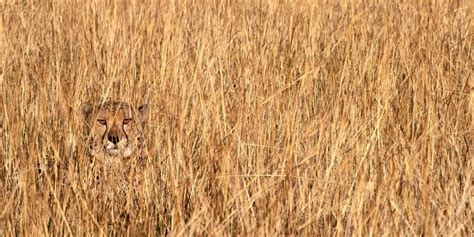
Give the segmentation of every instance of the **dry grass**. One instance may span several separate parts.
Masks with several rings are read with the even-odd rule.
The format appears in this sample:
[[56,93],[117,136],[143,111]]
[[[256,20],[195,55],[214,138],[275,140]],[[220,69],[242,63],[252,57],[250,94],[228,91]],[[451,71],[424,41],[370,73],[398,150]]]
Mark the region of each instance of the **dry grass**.
[[[472,150],[474,38],[470,32],[470,11],[465,1],[319,1],[155,1],[129,4],[97,1],[53,1],[41,4],[36,1],[6,2],[0,5],[0,102],[1,157],[0,165],[0,235],[84,235],[137,233],[162,234],[259,235],[288,234],[321,235],[473,235],[474,186]],[[129,176],[143,179],[145,185],[114,190],[114,185],[92,186],[90,168],[82,153],[79,106],[81,101],[117,100],[135,103],[149,102],[152,106],[147,131],[149,159],[145,169]]]

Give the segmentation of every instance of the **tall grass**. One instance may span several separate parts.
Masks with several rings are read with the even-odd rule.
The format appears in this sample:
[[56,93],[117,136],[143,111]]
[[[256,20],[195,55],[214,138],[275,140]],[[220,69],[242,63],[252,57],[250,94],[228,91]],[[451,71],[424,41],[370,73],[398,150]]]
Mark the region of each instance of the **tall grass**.
[[[99,234],[246,235],[298,234],[305,235],[453,235],[470,236],[474,232],[473,122],[474,38],[470,30],[471,14],[466,1],[210,1],[133,1],[129,3],[94,0],[90,1],[8,1],[0,4],[0,109],[1,151],[0,173],[0,235],[95,235]],[[119,188],[103,179],[101,185],[95,185],[90,165],[83,153],[79,104],[85,101],[101,102],[107,100],[122,100],[133,104],[150,103],[151,111],[146,130],[149,157],[145,168],[130,173],[129,177],[143,180],[141,185]]]

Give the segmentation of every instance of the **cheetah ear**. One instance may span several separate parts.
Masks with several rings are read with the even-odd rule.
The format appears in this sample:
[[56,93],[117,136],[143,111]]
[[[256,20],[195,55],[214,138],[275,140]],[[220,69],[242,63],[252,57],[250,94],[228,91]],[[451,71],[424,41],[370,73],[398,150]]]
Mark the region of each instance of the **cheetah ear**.
[[80,107],[81,112],[84,117],[84,118],[88,118],[89,116],[92,112],[93,108],[91,104],[92,103],[86,102],[85,102],[81,104]]
[[147,120],[148,116],[148,104],[142,104],[142,105],[138,107],[138,111],[140,116],[141,121],[144,122]]

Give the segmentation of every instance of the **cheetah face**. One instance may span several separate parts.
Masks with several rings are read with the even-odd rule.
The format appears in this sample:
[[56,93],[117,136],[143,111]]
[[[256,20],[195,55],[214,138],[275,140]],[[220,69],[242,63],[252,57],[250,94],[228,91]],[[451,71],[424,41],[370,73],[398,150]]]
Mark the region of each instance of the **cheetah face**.
[[101,155],[107,157],[130,157],[134,152],[140,148],[141,144],[137,144],[141,140],[143,125],[147,116],[147,105],[143,105],[135,109],[127,103],[121,102],[107,102],[100,105],[94,106],[89,103],[85,103],[81,105],[81,111],[86,120],[90,138],[88,151],[90,155],[96,156]]

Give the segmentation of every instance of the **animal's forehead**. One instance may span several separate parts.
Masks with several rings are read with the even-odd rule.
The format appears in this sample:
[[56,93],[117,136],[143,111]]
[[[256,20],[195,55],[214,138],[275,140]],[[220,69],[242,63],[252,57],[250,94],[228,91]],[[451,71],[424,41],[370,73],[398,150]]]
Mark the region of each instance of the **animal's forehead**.
[[110,101],[112,102],[106,102],[102,104],[101,103],[98,107],[103,109],[110,110],[128,109],[132,108],[131,107],[128,103],[115,101]]
[[132,107],[128,104],[124,102],[106,102],[102,104],[97,106],[97,110],[96,110],[99,114],[103,116],[107,115],[118,116],[131,116],[132,114]]

